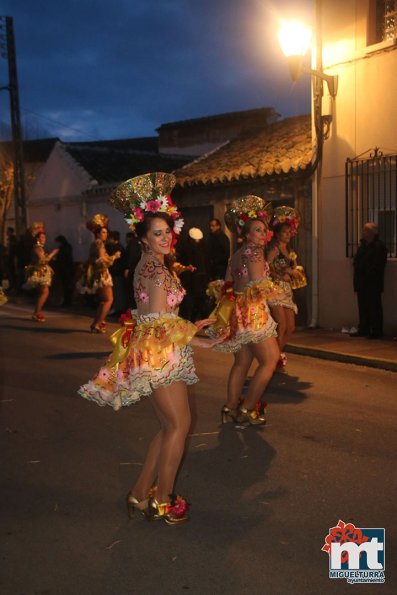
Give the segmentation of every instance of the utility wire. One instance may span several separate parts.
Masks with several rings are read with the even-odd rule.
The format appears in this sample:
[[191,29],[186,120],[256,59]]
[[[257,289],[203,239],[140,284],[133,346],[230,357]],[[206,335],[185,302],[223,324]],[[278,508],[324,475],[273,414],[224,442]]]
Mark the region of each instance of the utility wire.
[[86,133],[81,132],[80,130],[72,127],[64,123],[54,119],[48,117],[33,111],[26,108],[21,108],[21,111],[24,112],[32,114],[42,119],[57,125],[65,128],[68,130],[76,132],[81,136],[87,138],[87,137],[92,139],[93,140],[98,141],[103,140]]

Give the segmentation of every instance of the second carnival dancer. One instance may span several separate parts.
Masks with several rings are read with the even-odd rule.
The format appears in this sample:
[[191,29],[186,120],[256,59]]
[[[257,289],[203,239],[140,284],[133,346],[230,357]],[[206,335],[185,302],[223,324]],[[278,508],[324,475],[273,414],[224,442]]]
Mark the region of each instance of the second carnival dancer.
[[278,341],[280,352],[280,358],[276,368],[284,371],[287,363],[287,357],[283,350],[285,346],[289,341],[295,329],[295,319],[298,309],[293,297],[293,289],[305,287],[307,282],[303,267],[297,265],[297,254],[290,247],[291,239],[296,235],[300,222],[300,217],[294,208],[286,206],[279,206],[274,209],[271,225],[274,235],[267,252],[267,260],[269,264],[271,277],[274,282],[283,292],[283,296],[268,300],[272,315],[278,326]]
[[25,272],[26,281],[23,286],[24,289],[37,289],[37,295],[34,312],[31,319],[38,322],[45,322],[45,318],[42,313],[42,309],[48,298],[54,272],[48,263],[58,254],[58,249],[54,249],[49,254],[44,251],[46,240],[46,236],[43,222],[34,222],[30,228],[31,233],[34,239],[35,243],[32,250],[31,263],[26,267]]
[[[234,353],[234,362],[229,374],[227,389],[227,400],[221,412],[223,423],[234,422],[245,423],[253,425],[264,424],[266,420],[263,411],[258,410],[258,405],[278,362],[279,352],[276,336],[276,324],[271,316],[267,303],[268,295],[274,295],[274,288],[269,276],[269,268],[264,256],[264,247],[272,236],[269,227],[271,205],[259,197],[252,195],[248,195],[234,201],[225,215],[225,222],[229,229],[237,234],[242,241],[239,248],[231,258],[222,291],[222,296],[213,314],[218,321],[205,332],[211,336],[215,336],[226,328],[229,335],[215,350]],[[259,364],[250,383],[247,395],[242,402],[242,391],[251,365],[255,358]]]
[[178,317],[178,307],[184,296],[184,291],[172,267],[171,248],[184,223],[169,194],[177,181],[171,173],[155,172],[130,179],[117,187],[110,201],[134,226],[142,247],[142,256],[135,270],[133,288],[138,310],[132,311],[132,318],[126,318],[123,327],[112,335],[113,352],[93,380],[80,388],[79,395],[102,406],[109,405],[115,410],[137,402],[144,396],[149,395],[161,428],[151,442],[141,471],[135,484],[127,496],[127,504],[129,516],[136,510],[143,513],[148,520],[160,519],[169,524],[181,524],[188,519],[186,512],[188,507],[185,499],[174,494],[175,479],[184,451],[191,420],[187,386],[197,382],[191,346],[210,347],[221,341],[195,338],[196,331],[212,322],[208,320],[199,321],[194,324]]
[[109,218],[101,214],[95,214],[86,224],[87,228],[94,234],[95,240],[90,244],[89,257],[82,278],[78,281],[77,286],[78,291],[83,294],[98,294],[99,302],[94,319],[90,327],[91,333],[102,333],[106,332],[106,317],[111,307],[113,300],[113,281],[109,269],[116,259],[120,258],[122,252],[118,251],[111,256],[107,253],[105,245],[108,237],[108,226]]

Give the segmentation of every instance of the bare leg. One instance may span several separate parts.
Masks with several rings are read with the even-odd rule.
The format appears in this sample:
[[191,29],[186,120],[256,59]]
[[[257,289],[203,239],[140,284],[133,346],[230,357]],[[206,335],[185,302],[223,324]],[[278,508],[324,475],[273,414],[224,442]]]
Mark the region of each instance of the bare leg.
[[280,344],[280,351],[282,351],[284,347],[290,340],[295,329],[295,315],[294,311],[290,308],[284,308],[285,312],[286,327],[286,331],[284,337],[284,344],[281,346]]
[[149,448],[143,468],[137,482],[132,491],[136,497],[143,498],[151,486],[157,474],[158,476],[158,485],[156,499],[160,502],[169,501],[169,495],[173,493],[176,475],[184,452],[186,439],[190,426],[191,418],[186,385],[182,382],[175,382],[170,385],[161,387],[153,391],[152,400],[155,410],[161,424],[161,430],[154,438]]
[[140,502],[148,497],[148,492],[155,482],[158,472],[158,462],[160,454],[163,434],[163,430],[160,430],[154,437],[149,446],[141,472],[131,492]]
[[43,307],[49,295],[49,287],[44,285],[40,285],[38,289],[39,294],[38,292],[34,314],[36,315],[40,314]]
[[112,287],[102,287],[98,289],[98,294],[100,302],[97,309],[93,324],[97,326],[104,322],[113,302],[113,292]]
[[248,393],[244,403],[244,406],[249,410],[254,409],[256,404],[260,399],[267,386],[272,376],[278,361],[280,354],[278,344],[275,337],[271,337],[260,343],[250,343],[249,346],[252,354],[258,362],[258,366],[250,383]]
[[281,352],[286,342],[285,339],[286,339],[287,327],[286,308],[282,306],[271,306],[271,314],[277,324],[277,334],[278,332],[277,341]]
[[244,384],[246,378],[254,357],[252,353],[247,345],[243,345],[241,349],[234,354],[234,362],[229,373],[227,392],[227,400],[226,407],[227,407],[233,410],[237,408],[239,400],[241,396]]

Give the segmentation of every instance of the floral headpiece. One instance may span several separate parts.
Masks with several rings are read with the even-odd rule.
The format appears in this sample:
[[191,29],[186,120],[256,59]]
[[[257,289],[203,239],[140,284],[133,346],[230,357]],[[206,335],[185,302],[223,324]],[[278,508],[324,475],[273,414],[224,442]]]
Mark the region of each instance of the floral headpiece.
[[45,233],[44,223],[40,221],[39,221],[32,223],[32,224],[29,229],[30,232],[33,237],[40,233]]
[[292,236],[296,235],[301,219],[299,214],[295,208],[286,206],[276,206],[273,211],[273,217],[271,223],[272,229],[273,227],[285,224],[290,226],[291,234]]
[[270,240],[273,234],[268,228],[270,223],[272,211],[271,204],[266,202],[264,199],[254,195],[247,195],[233,201],[225,214],[225,223],[230,230],[240,235],[244,224],[250,219],[259,219],[264,223],[268,233],[267,242]]
[[99,229],[103,227],[107,227],[108,226],[109,218],[106,216],[102,214],[98,213],[99,214],[94,215],[91,219],[86,222],[86,227],[93,233],[94,233]]
[[145,214],[150,213],[165,213],[173,219],[174,223],[173,231],[176,236],[180,234],[184,222],[171,198],[170,194],[176,182],[175,176],[171,174],[162,172],[155,172],[142,175],[129,179],[118,186],[113,192],[109,200],[110,204],[117,209],[122,212],[126,220],[132,228],[136,224],[144,220]]

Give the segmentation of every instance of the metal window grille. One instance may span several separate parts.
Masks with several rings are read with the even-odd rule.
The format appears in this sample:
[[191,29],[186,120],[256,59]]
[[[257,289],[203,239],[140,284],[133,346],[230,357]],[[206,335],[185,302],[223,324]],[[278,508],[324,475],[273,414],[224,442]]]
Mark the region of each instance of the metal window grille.
[[376,0],[376,39],[378,42],[383,41],[392,40],[397,37],[397,0]]
[[346,202],[346,257],[352,257],[357,250],[362,233],[363,225],[367,222],[374,222],[378,224],[380,238],[385,242],[389,257],[397,257],[397,219],[396,215],[397,209],[397,155],[385,155],[376,147],[367,159],[359,158],[347,159],[345,166]]

